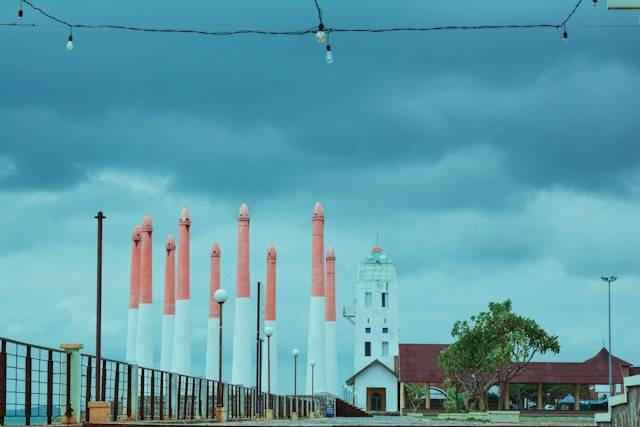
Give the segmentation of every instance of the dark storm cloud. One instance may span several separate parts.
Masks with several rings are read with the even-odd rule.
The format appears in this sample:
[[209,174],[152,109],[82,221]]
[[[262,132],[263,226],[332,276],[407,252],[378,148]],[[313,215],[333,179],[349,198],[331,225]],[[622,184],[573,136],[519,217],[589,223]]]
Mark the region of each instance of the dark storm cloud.
[[[599,275],[621,274],[615,329],[629,332],[618,348],[627,357],[635,353],[638,336],[627,326],[633,324],[640,273],[636,253],[640,164],[638,99],[640,62],[636,29],[592,30],[576,27],[595,24],[637,24],[637,14],[609,13],[601,6],[580,6],[569,29],[570,42],[562,43],[562,30],[409,33],[381,35],[331,33],[335,64],[324,65],[322,48],[310,36],[298,38],[256,37],[217,38],[84,30],[74,31],[75,50],[65,51],[66,28],[0,29],[0,200],[1,224],[0,270],[7,276],[2,283],[19,283],[0,298],[0,328],[14,337],[57,346],[62,340],[91,342],[92,299],[86,283],[93,283],[95,236],[93,216],[100,207],[107,212],[105,284],[110,309],[105,311],[106,352],[121,359],[128,280],[129,230],[147,213],[153,214],[157,245],[175,229],[180,208],[187,205],[193,217],[194,349],[204,349],[208,253],[214,239],[223,246],[223,281],[230,291],[235,283],[235,215],[240,202],[248,201],[252,216],[252,280],[263,275],[264,248],[271,242],[278,246],[281,319],[288,329],[280,351],[283,365],[292,346],[304,348],[309,272],[309,223],[312,204],[321,199],[326,211],[326,243],[336,246],[339,306],[351,302],[357,265],[380,235],[381,245],[397,265],[403,308],[402,340],[446,341],[452,322],[485,308],[489,300],[513,298],[515,306],[561,336],[565,361],[590,356],[600,341],[599,325],[583,325],[584,313],[600,311]],[[249,26],[265,28],[306,28],[317,24],[313,2],[251,1],[161,3],[149,1],[126,3],[39,0],[38,4],[75,22],[210,28]],[[497,1],[379,2],[321,0],[328,25],[338,27],[559,22],[575,4],[574,0],[525,2]],[[41,323],[68,320],[77,336],[43,334]],[[351,326],[339,318],[340,348],[351,348]],[[37,320],[29,319],[20,305],[3,302],[23,299],[43,313]],[[16,3],[1,2],[0,21],[14,19]],[[350,375],[350,351],[341,352],[341,380]],[[162,259],[156,256],[154,287],[161,288]],[[203,352],[194,351],[194,366],[202,366]],[[33,20],[33,11],[26,9],[26,22]],[[433,328],[424,329],[425,315]]]

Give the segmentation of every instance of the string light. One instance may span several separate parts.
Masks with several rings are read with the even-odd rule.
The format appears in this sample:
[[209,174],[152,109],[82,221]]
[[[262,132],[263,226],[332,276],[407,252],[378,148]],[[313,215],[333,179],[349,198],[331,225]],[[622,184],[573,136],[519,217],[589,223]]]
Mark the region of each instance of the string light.
[[18,13],[18,17],[20,20],[23,16],[22,0],[20,1],[20,5]]
[[592,6],[594,7],[598,6],[597,5],[598,0],[592,0]]
[[320,43],[324,43],[326,40],[326,34],[324,31],[324,25],[322,24],[320,24],[318,28],[318,30],[315,36],[317,42]]
[[68,40],[66,45],[66,49],[70,51],[73,50],[74,47],[73,42],[73,37],[71,31],[68,37]]
[[334,59],[333,60],[333,55],[332,51],[331,46],[330,44],[327,44],[326,49],[325,60],[327,64],[332,64]]
[[[34,0],[21,0],[21,5],[18,13],[19,17],[23,15],[22,4],[23,2],[35,11],[59,25],[69,28],[70,32],[67,45],[70,51],[73,47],[73,42],[71,32],[72,28],[95,29],[103,29],[139,32],[169,33],[193,34],[211,36],[223,36],[246,35],[299,36],[309,34],[315,34],[316,40],[320,43],[328,43],[328,37],[330,33],[377,33],[400,32],[420,32],[466,30],[533,29],[558,29],[563,28],[563,39],[568,40],[567,25],[584,0],[577,0],[573,8],[563,21],[556,23],[518,24],[483,25],[459,25],[420,27],[347,28],[331,28],[324,25],[321,9],[317,0],[314,1],[318,15],[319,25],[309,28],[293,30],[272,30],[252,28],[246,28],[227,30],[211,30],[144,27],[110,24],[92,24],[72,23],[51,14],[34,4]],[[0,23],[0,26],[27,27],[47,27],[52,25],[46,25],[34,23],[26,24],[18,22]],[[601,28],[626,27],[622,25],[613,25],[611,26],[595,26]],[[591,0],[595,5],[598,0]],[[327,49],[326,55],[331,49]]]
[[567,27],[564,27],[563,38],[563,39],[565,42],[568,41],[568,34],[566,28]]

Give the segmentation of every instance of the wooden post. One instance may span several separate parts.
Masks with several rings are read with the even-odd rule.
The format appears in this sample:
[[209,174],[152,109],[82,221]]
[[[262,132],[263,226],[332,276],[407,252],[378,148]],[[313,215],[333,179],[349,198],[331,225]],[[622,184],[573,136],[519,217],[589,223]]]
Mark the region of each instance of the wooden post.
[[575,384],[575,396],[574,409],[575,411],[579,411],[580,409],[580,386],[579,384]]
[[425,384],[425,409],[427,410],[431,409],[430,390],[430,384],[431,383],[427,382]]
[[543,401],[542,388],[542,384],[540,383],[538,384],[537,393],[537,410],[543,410]]

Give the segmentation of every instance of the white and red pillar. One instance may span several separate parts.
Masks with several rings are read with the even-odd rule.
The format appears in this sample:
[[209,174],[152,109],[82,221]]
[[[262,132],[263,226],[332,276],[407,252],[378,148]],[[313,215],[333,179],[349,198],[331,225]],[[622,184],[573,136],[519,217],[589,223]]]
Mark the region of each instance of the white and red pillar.
[[169,235],[164,246],[166,250],[165,263],[164,301],[162,324],[161,351],[160,369],[166,371],[171,371],[172,367],[173,340],[174,330],[175,304],[175,252],[176,246],[172,235]]
[[153,344],[154,326],[152,308],[152,232],[153,230],[151,217],[148,215],[144,218],[141,235],[141,253],[140,276],[139,302],[137,332],[137,344],[136,348],[137,362],[139,366],[149,368],[154,368],[154,351]]
[[325,337],[325,325],[326,309],[324,279],[324,216],[322,207],[318,201],[314,208],[312,219],[312,267],[308,338],[306,373],[306,394],[311,394],[312,388],[312,369],[308,362],[315,361],[313,392],[326,392]]
[[252,352],[255,335],[251,318],[255,320],[253,315],[254,311],[250,302],[249,244],[249,227],[250,219],[247,205],[243,203],[240,208],[238,216],[238,242],[237,275],[235,307],[235,315],[233,348],[232,383],[238,385],[255,386],[254,370],[252,368]]
[[181,213],[179,221],[178,248],[178,280],[175,305],[174,333],[173,344],[172,367],[173,372],[185,375],[190,375],[191,367],[191,333],[189,323],[190,309],[189,311],[190,293],[190,256],[189,252],[190,248],[190,226],[191,222],[189,214],[185,207]]
[[338,397],[338,389],[337,354],[336,331],[336,316],[335,293],[335,256],[333,248],[330,246],[327,252],[326,259],[326,281],[325,285],[326,301],[326,335],[325,339],[326,345],[326,391]]
[[269,378],[268,371],[268,363],[270,359],[270,370],[271,394],[278,394],[278,334],[276,314],[276,248],[271,244],[267,250],[267,266],[264,328],[272,327],[273,335],[269,339],[270,343],[268,346],[266,340],[263,344],[262,371],[262,387],[263,391],[267,391]]
[[140,225],[133,228],[132,239],[131,265],[130,276],[130,294],[128,316],[126,352],[126,361],[129,363],[136,363],[137,359],[136,349],[137,345],[137,329],[139,298],[140,276],[140,261],[141,235],[142,231]]

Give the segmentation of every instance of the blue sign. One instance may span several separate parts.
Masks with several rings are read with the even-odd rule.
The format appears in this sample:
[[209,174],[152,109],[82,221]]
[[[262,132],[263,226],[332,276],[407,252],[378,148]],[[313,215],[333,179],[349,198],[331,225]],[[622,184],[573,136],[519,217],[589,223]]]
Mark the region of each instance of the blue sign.
[[328,403],[326,406],[325,413],[326,417],[334,417],[334,407],[333,403]]

